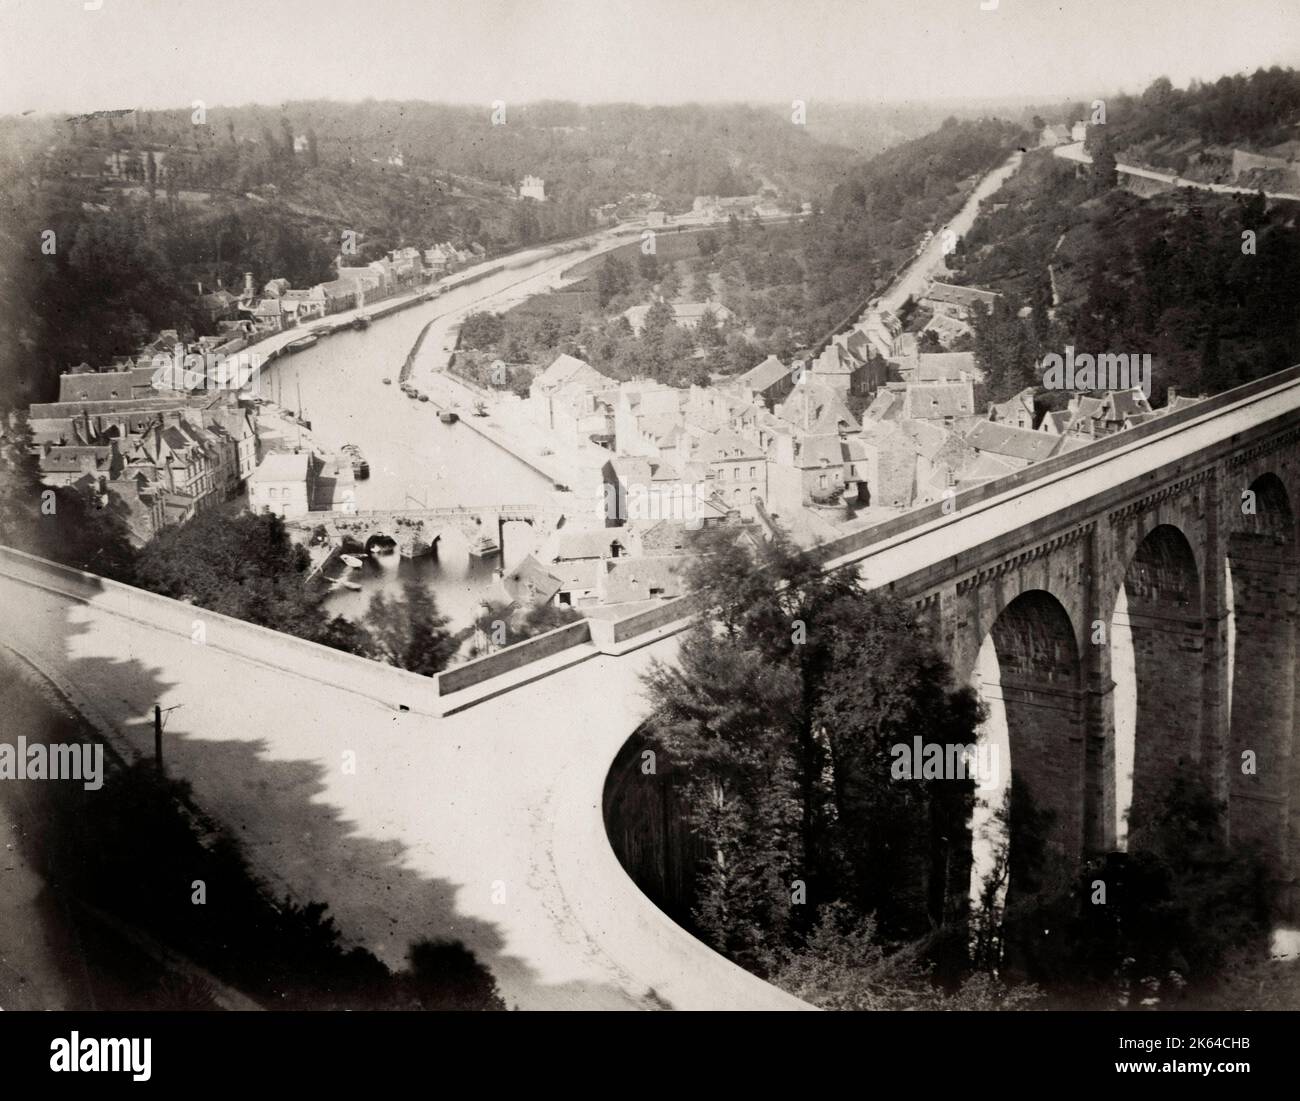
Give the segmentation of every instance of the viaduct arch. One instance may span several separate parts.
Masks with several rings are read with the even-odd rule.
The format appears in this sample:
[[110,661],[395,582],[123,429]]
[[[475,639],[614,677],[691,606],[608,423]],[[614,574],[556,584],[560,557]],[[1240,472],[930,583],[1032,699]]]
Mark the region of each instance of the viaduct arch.
[[[1275,869],[1286,910],[1295,913],[1300,872],[1300,748],[1297,744],[1297,616],[1300,612],[1300,557],[1292,502],[1300,492],[1300,430],[1262,430],[1198,461],[1139,473],[1107,494],[1030,523],[1015,539],[997,540],[892,581],[948,652],[959,681],[974,681],[1005,723],[1012,772],[1051,818],[1050,845],[1071,863],[1126,846],[1125,822],[1138,823],[1166,777],[1180,768],[1199,770],[1228,808],[1225,830],[1261,844]],[[978,658],[987,641],[997,656],[998,682],[989,684]]]

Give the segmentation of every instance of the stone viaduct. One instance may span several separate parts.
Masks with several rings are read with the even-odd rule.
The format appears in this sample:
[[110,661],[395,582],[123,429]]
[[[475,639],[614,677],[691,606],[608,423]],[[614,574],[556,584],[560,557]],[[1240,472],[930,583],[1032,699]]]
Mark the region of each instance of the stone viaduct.
[[[1300,505],[1300,418],[1293,409],[1271,417],[1263,397],[1233,414],[1233,430],[1191,451],[1158,445],[1158,422],[1147,437],[1110,439],[1112,475],[1096,493],[1086,492],[1078,462],[1065,456],[1034,469],[1031,484],[1048,489],[1058,465],[1072,491],[1008,531],[989,525],[984,539],[951,543],[941,557],[922,557],[873,570],[873,551],[839,558],[909,599],[947,651],[959,680],[979,682],[985,698],[999,697],[1005,715],[1012,771],[1055,817],[1054,841],[1068,859],[1115,850],[1129,781],[1117,760],[1117,731],[1132,739],[1131,800],[1136,817],[1171,770],[1196,769],[1229,806],[1228,831],[1261,844],[1286,886],[1288,908],[1294,913],[1300,860],[1300,742],[1296,727],[1297,509]],[[981,683],[980,648],[990,643],[996,655],[999,684]],[[1193,418],[1166,440],[1199,434]],[[1268,380],[1295,379],[1296,368]]]

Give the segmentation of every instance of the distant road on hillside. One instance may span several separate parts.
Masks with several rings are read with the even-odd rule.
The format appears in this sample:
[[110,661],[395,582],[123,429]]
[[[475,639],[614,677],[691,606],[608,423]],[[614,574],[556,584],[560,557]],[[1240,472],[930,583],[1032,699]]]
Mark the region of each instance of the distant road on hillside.
[[[1117,162],[1116,167],[1118,173],[1145,179],[1164,182],[1176,187],[1190,187],[1225,194],[1238,194],[1251,195],[1260,193],[1260,189],[1197,181],[1154,170]],[[1053,148],[1053,156],[1089,166],[1093,159],[1084,149],[1082,141]],[[1300,201],[1300,194],[1285,192],[1265,192],[1264,196],[1271,199]]]

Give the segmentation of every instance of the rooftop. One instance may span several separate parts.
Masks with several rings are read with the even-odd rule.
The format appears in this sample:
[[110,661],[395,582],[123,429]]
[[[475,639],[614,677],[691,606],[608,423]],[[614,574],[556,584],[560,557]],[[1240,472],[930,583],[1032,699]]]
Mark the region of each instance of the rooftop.
[[967,442],[979,451],[1012,458],[1027,462],[1036,462],[1050,457],[1058,449],[1060,437],[1052,434],[981,420],[966,435]]
[[269,454],[264,458],[250,477],[250,482],[306,482],[308,471],[309,455],[305,452],[296,453],[277,452]]

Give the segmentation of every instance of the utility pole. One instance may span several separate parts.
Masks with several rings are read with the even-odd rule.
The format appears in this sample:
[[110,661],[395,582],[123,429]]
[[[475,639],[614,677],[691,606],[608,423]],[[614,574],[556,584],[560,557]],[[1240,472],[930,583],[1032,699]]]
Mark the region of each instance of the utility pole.
[[[156,770],[160,778],[164,776],[164,768],[162,742],[163,711],[158,703],[154,705],[154,741]],[[178,704],[168,708],[168,712],[175,710],[183,705]]]

